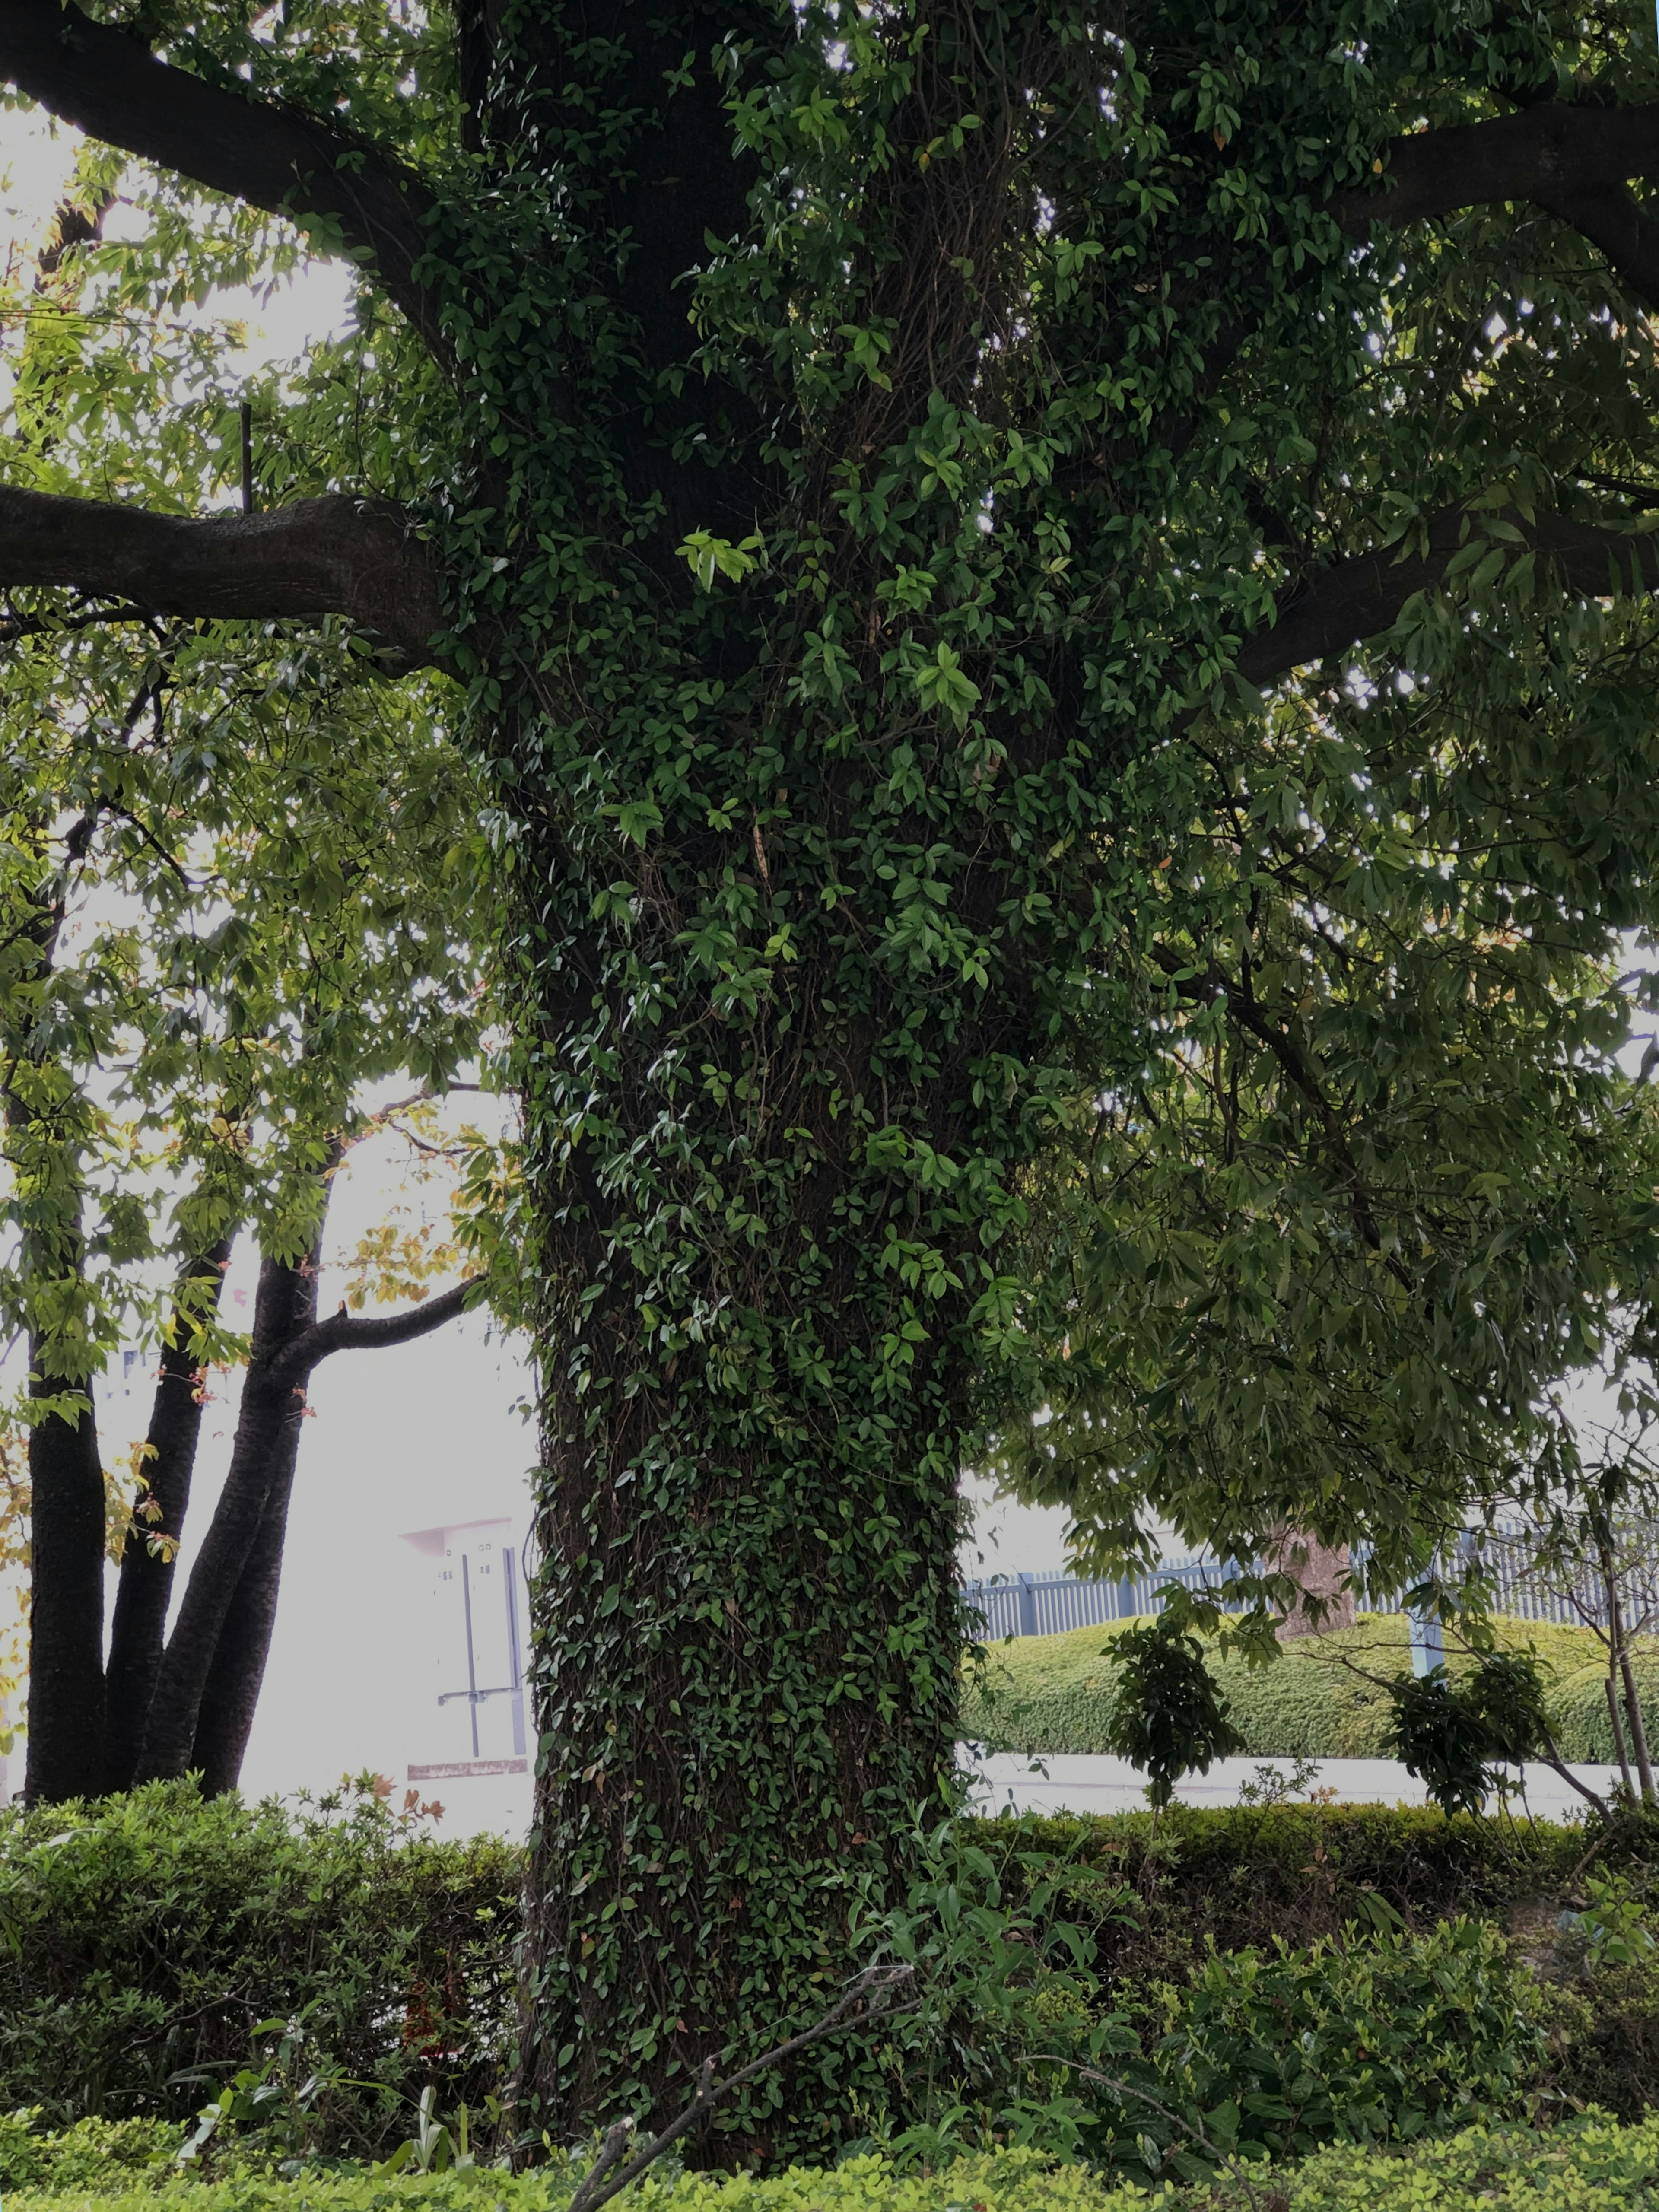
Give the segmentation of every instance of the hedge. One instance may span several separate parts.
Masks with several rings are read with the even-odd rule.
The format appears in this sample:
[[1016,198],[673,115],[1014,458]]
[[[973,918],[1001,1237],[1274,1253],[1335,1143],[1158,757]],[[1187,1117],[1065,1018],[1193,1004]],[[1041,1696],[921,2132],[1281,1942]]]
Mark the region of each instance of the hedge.
[[[617,2202],[620,2212],[1626,2212],[1659,2191],[1659,2118],[1629,2127],[1594,2117],[1550,2130],[1477,2129],[1398,2154],[1337,2146],[1290,2168],[1259,2169],[1188,2190],[1106,2184],[1080,2166],[1057,2166],[1018,2148],[956,2161],[933,2174],[897,2172],[878,2155],[859,2156],[828,2171],[797,2167],[768,2179],[687,2174],[649,2184]],[[572,2171],[562,2163],[515,2175],[489,2169],[389,2179],[369,2173],[311,2172],[292,2181],[243,2176],[216,2183],[174,2182],[160,2189],[113,2172],[105,2190],[14,2195],[13,2212],[48,2206],[61,2212],[562,2212],[574,2188]]]
[[[359,1795],[332,1811],[203,1800],[186,1784],[162,1784],[89,1808],[0,1814],[0,2110],[37,2107],[46,2128],[97,2114],[107,2121],[182,2120],[250,2059],[260,2021],[307,2014],[307,2066],[342,2078],[325,2090],[314,2135],[327,2151],[381,2157],[408,2132],[414,2098],[431,2085],[444,2112],[505,2092],[511,2055],[519,1855],[489,1839],[459,1846],[401,1836],[385,1809]],[[1463,1913],[1517,1929],[1540,1959],[1551,1948],[1589,1842],[1581,1828],[1443,1816],[1426,1808],[1285,1805],[1267,1808],[1170,1808],[1155,1838],[1148,1814],[963,1823],[1018,1897],[1035,1861],[1059,1862],[1054,1911],[1095,1938],[1102,1999],[1117,2005],[1160,1982],[1185,1984],[1213,1945],[1222,1952],[1315,1943],[1386,1906],[1415,1932]],[[1659,2089],[1659,1970],[1643,1966],[1615,1987],[1604,1972],[1594,2009],[1562,1978],[1551,2078],[1566,2094],[1633,2116]],[[1607,1848],[1644,1896],[1659,1892],[1659,1828],[1632,1823]]]
[[0,1811],[0,2107],[40,2107],[51,2125],[90,2115],[183,2117],[203,2102],[204,2082],[174,2078],[196,2069],[221,2079],[247,2061],[255,2025],[270,2016],[301,2013],[345,2078],[385,2087],[335,2092],[340,2140],[364,2150],[403,2130],[402,2107],[412,2086],[434,2081],[446,2105],[483,2096],[498,2080],[513,2021],[512,1941],[518,1922],[519,1854],[495,1838],[452,1844],[407,1835],[366,1785],[331,1808],[202,1799],[191,1784],[159,1784],[98,1804]]
[[[1342,1663],[1347,1659],[1384,1678],[1409,1670],[1409,1637],[1404,1615],[1361,1614],[1354,1628],[1293,1643],[1272,1664],[1253,1668],[1239,1658],[1213,1662],[1213,1669],[1250,1754],[1260,1757],[1373,1758],[1388,1756],[1389,1700],[1385,1690]],[[1110,1648],[1127,1620],[1043,1637],[1010,1639],[988,1647],[982,1666],[970,1668],[964,1686],[963,1732],[990,1750],[1082,1755],[1105,1752],[1106,1715],[1115,1674]],[[1570,1761],[1610,1761],[1615,1755],[1596,1641],[1586,1628],[1521,1620],[1496,1623],[1501,1644],[1536,1649],[1552,1672],[1551,1714],[1558,1746]],[[1635,1662],[1638,1687],[1651,1710],[1659,1715],[1659,1641],[1643,1639]],[[1471,1662],[1452,1652],[1448,1666],[1455,1679]]]

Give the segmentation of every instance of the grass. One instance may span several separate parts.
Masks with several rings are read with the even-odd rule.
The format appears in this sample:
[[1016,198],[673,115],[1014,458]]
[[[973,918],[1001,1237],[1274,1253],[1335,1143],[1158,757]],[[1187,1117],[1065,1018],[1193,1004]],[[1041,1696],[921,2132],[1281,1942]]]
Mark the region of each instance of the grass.
[[[1410,1671],[1408,1626],[1404,1614],[1360,1614],[1354,1628],[1287,1644],[1275,1662],[1256,1668],[1236,1657],[1211,1662],[1249,1755],[1266,1757],[1377,1758],[1389,1756],[1389,1698],[1370,1675],[1389,1678]],[[990,1749],[1057,1754],[1103,1753],[1115,1674],[1111,1644],[1131,1623],[1124,1620],[1046,1637],[1012,1639],[989,1646],[986,1665],[964,1685],[963,1733]],[[1553,1724],[1561,1754],[1571,1761],[1611,1761],[1615,1755],[1604,1692],[1601,1648],[1589,1629],[1505,1619],[1496,1624],[1501,1644],[1535,1649],[1549,1671]],[[1646,1713],[1659,1717],[1659,1640],[1644,1639],[1635,1666]],[[1474,1662],[1462,1654],[1448,1653],[1454,1680]]]

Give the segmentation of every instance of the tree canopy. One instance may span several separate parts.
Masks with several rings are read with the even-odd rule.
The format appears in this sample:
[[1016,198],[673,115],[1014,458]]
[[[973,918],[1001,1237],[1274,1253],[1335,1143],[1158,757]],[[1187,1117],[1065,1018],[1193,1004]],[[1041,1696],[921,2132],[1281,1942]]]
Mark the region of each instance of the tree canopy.
[[[155,172],[152,224],[120,258],[131,298],[187,281],[202,192],[231,261],[293,250],[287,219],[363,272],[361,330],[279,413],[285,465],[253,514],[203,513],[229,471],[129,479],[17,460],[0,495],[0,576],[69,620],[342,623],[368,684],[434,666],[465,687],[467,746],[488,789],[526,1139],[526,1253],[544,1384],[535,1677],[539,1745],[521,2090],[532,2130],[671,2103],[710,2051],[768,2039],[845,1969],[850,1899],[904,1881],[919,1805],[947,1784],[955,1709],[957,1472],[1041,1393],[1048,1317],[1035,1209],[1103,1124],[1120,1158],[1090,1229],[1082,1423],[1109,1424],[1112,1468],[1243,1528],[1286,1504],[1413,1552],[1413,1521],[1489,1454],[1533,1375],[1564,1362],[1648,1267],[1643,1129],[1611,1074],[1613,948],[1650,920],[1656,250],[1643,181],[1659,173],[1659,114],[1646,20],[1544,0],[1156,0],[1146,5],[459,0],[456,7],[8,1],[0,68],[33,100]],[[708,2157],[819,2141],[866,2059],[829,2041],[723,2113]],[[1320,1466],[1351,1344],[1430,1364],[1434,1422],[1400,1395],[1352,1472]]]

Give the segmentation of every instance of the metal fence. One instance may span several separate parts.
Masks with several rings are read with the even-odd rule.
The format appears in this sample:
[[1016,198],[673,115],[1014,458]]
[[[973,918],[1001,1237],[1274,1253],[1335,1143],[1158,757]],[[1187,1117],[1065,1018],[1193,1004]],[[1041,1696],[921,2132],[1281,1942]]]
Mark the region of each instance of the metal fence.
[[1092,1580],[1064,1574],[1019,1574],[1011,1577],[969,1581],[963,1587],[967,1606],[984,1621],[978,1633],[988,1642],[1011,1636],[1039,1636],[1152,1613],[1162,1609],[1162,1587],[1175,1582],[1193,1589],[1226,1573],[1216,1559],[1191,1555],[1120,1581]]
[[[1212,1556],[1188,1555],[1121,1581],[1094,1580],[1066,1574],[1024,1575],[967,1581],[963,1590],[968,1607],[984,1624],[976,1632],[986,1640],[1047,1634],[1157,1613],[1163,1607],[1162,1589],[1169,1583],[1226,1585],[1231,1567]],[[1521,1524],[1467,1533],[1456,1547],[1456,1566],[1465,1566],[1479,1547],[1484,1557],[1496,1612],[1521,1620],[1565,1623],[1605,1620],[1606,1597],[1598,1578],[1587,1574],[1572,1595],[1539,1578],[1531,1560],[1529,1532]],[[1652,1586],[1633,1592],[1632,1618],[1659,1613],[1659,1534],[1657,1530],[1650,1566],[1634,1580]],[[1385,1594],[1370,1593],[1371,1605],[1387,1610],[1390,1601]],[[1354,1566],[1362,1571],[1368,1554],[1361,1547],[1353,1554]]]

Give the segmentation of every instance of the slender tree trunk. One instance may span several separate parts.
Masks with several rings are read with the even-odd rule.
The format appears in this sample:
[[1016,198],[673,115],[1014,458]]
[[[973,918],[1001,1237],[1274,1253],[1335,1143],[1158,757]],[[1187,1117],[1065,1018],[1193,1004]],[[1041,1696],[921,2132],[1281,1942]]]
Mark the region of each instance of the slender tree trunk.
[[283,1430],[269,1474],[264,1503],[258,1530],[218,1636],[203,1692],[190,1762],[207,1795],[221,1795],[236,1786],[256,1711],[276,1616],[288,1516],[298,1455],[301,1425],[295,1420]]
[[1621,1650],[1620,1664],[1632,1742],[1644,1801],[1652,1803],[1656,1795],[1654,1774],[1646,1739],[1641,1700],[1628,1648]]
[[1654,1775],[1649,1755],[1638,1691],[1630,1658],[1619,1583],[1617,1560],[1610,1528],[1598,1522],[1595,1535],[1608,1611],[1608,1630],[1612,1654],[1625,1689],[1626,1714],[1643,1801],[1652,1802],[1656,1796]]
[[1627,1793],[1634,1795],[1634,1784],[1623,1723],[1620,1711],[1614,1674],[1611,1670],[1604,1679],[1604,1687],[1609,1714],[1615,1751],[1624,1787]]
[[272,1485],[284,1463],[291,1468],[305,1407],[305,1381],[276,1365],[290,1344],[316,1322],[317,1279],[314,1249],[294,1266],[267,1257],[261,1261],[251,1351],[228,1473],[156,1674],[134,1779],[141,1781],[182,1776],[191,1766],[199,1715],[218,1644],[257,1539]]
[[[98,1796],[106,1788],[105,1703],[103,1643],[106,1494],[94,1415],[89,1399],[76,1421],[52,1413],[32,1426],[28,1454],[32,1495],[28,1730],[24,1795],[30,1804]],[[70,1386],[49,1372],[50,1352],[36,1345],[31,1395],[56,1395]]]
[[[161,1516],[150,1522],[135,1520],[124,1547],[106,1671],[108,1787],[118,1790],[131,1786],[163,1650],[178,1545],[183,1534],[204,1411],[201,1382],[190,1347],[191,1310],[183,1305],[174,1315],[173,1340],[162,1349],[142,1474]],[[232,1245],[228,1236],[185,1270],[189,1278],[220,1285]]]

